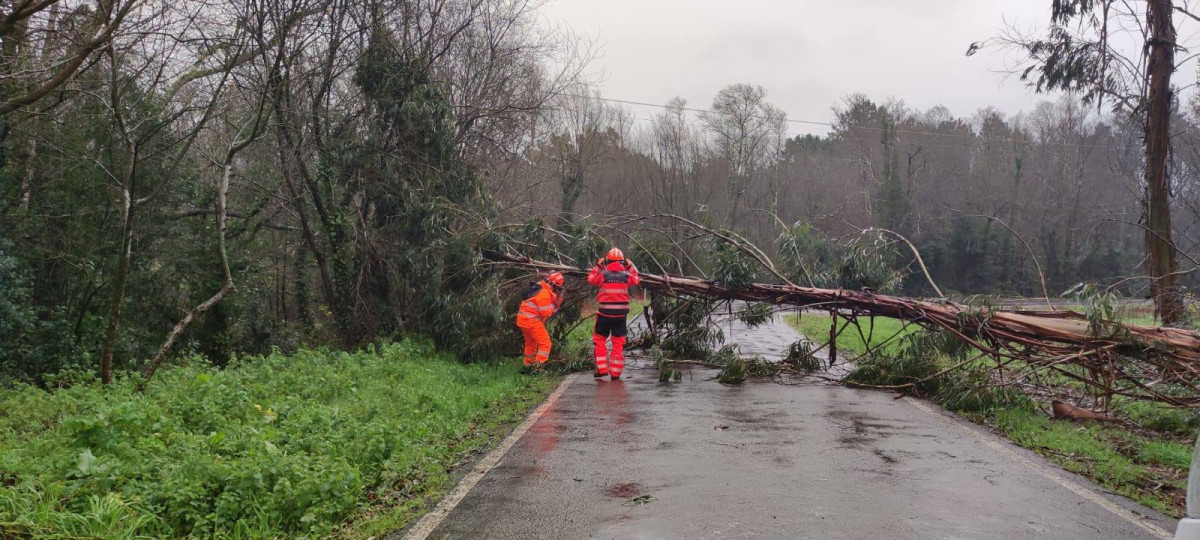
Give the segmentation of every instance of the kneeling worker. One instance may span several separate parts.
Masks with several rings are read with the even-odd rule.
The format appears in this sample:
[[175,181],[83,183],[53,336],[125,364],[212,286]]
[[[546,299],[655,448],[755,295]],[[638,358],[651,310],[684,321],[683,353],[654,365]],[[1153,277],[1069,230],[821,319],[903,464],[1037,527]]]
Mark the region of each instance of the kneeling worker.
[[564,277],[560,272],[554,272],[545,279],[532,284],[520,306],[517,318],[517,325],[524,337],[523,373],[541,369],[548,359],[551,348],[551,339],[545,327],[545,321],[549,319],[561,305],[563,298]]
[[[640,279],[636,267],[626,259],[620,249],[613,247],[603,259],[599,260],[588,276],[588,283],[594,286],[600,287],[597,297],[598,307],[594,329],[593,340],[595,346],[596,368],[594,377],[599,378],[609,375],[613,381],[619,380],[624,366],[623,348],[625,344],[627,331],[627,318],[630,308],[629,286],[639,285]],[[612,352],[610,361],[606,345],[610,336],[612,343]]]

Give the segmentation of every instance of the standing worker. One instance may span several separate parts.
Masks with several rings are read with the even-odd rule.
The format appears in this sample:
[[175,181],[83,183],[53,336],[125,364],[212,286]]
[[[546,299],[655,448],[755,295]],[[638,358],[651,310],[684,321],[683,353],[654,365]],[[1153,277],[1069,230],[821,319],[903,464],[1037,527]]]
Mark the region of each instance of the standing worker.
[[[609,375],[613,381],[619,380],[624,366],[623,348],[625,344],[627,331],[627,318],[630,308],[629,287],[639,284],[640,280],[636,267],[631,262],[626,260],[621,250],[614,247],[603,258],[599,260],[588,276],[588,283],[600,288],[597,296],[598,306],[593,336],[595,347],[596,366],[595,379]],[[612,343],[612,352],[610,361],[606,345],[610,336]]]
[[526,373],[542,369],[548,359],[551,348],[551,340],[544,323],[559,309],[563,299],[564,276],[559,272],[554,272],[545,279],[531,284],[530,289],[521,303],[517,317],[517,325],[524,337],[524,354],[522,371]]

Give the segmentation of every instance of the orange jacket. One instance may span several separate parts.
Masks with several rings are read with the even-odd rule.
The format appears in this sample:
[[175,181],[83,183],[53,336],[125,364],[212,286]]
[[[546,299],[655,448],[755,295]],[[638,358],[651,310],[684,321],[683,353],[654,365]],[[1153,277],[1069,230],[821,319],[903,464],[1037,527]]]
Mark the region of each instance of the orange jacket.
[[542,287],[535,295],[521,303],[518,315],[518,319],[535,319],[544,322],[556,312],[562,300],[561,296],[554,293],[552,288],[549,283],[544,280],[538,284]]
[[630,298],[629,287],[639,285],[640,277],[636,268],[632,263],[609,262],[604,267],[598,263],[591,271],[587,279],[588,283],[594,286],[600,287],[597,295],[598,309],[598,315],[606,317],[626,317],[629,311]]

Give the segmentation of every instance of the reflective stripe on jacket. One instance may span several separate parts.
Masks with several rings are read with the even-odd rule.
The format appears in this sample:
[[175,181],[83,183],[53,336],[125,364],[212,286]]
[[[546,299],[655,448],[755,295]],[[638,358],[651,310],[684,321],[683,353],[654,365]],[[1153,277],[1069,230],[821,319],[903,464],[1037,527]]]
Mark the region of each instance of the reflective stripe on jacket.
[[557,309],[561,300],[554,292],[550,284],[542,280],[539,284],[541,288],[535,295],[523,301],[520,305],[518,314],[518,318],[536,319],[542,321],[547,320]]
[[588,283],[599,288],[597,295],[598,309],[598,315],[608,317],[624,317],[628,315],[630,300],[629,287],[639,284],[640,279],[636,268],[631,263],[627,269],[621,262],[611,262],[603,268],[599,266],[593,268],[588,277]]

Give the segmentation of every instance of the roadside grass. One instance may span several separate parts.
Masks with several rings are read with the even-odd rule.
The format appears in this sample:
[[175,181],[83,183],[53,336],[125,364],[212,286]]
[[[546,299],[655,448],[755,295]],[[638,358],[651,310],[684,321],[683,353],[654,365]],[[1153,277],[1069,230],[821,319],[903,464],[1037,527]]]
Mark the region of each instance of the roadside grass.
[[556,378],[519,376],[519,362],[465,365],[422,342],[404,341],[353,352],[310,350],[243,359],[220,371],[198,362],[164,370],[144,392],[136,392],[134,379],[121,379],[108,388],[93,383],[52,391],[23,386],[0,394],[0,538],[159,538],[163,537],[264,538],[367,537],[401,529],[451,486],[453,469],[503,434],[504,426],[520,418],[554,386]]
[[1092,422],[1082,423],[1052,419],[1042,412],[1029,408],[999,408],[986,415],[968,414],[963,416],[994,428],[1016,443],[1048,458],[1063,468],[1086,476],[1102,486],[1165,514],[1181,517],[1186,511],[1186,485],[1191,456],[1191,443],[1186,440],[1173,440],[1161,434]]
[[[848,321],[839,317],[837,345],[838,351],[849,351],[856,355],[865,354],[868,349],[882,345],[882,351],[895,352],[900,336],[919,330],[919,326],[911,325],[906,330],[902,321],[889,317],[859,318],[862,334]],[[820,346],[828,345],[831,324],[830,315],[821,313],[808,313],[806,314],[788,314],[785,318],[789,325],[810,338]]]
[[1152,314],[1134,314],[1129,316],[1120,317],[1121,321],[1128,324],[1151,327],[1160,326],[1160,324],[1156,317]]
[[1149,430],[1185,437],[1189,437],[1195,434],[1200,425],[1200,411],[1175,408],[1163,404],[1131,400],[1118,396],[1114,400],[1114,409],[1137,426]]
[[[1187,475],[1191,459],[1191,447],[1200,419],[1194,411],[1182,410],[1155,403],[1139,402],[1118,398],[1114,400],[1113,412],[1128,421],[1127,425],[1076,422],[1052,419],[1030,400],[1020,400],[1011,405],[994,405],[966,410],[945,396],[933,395],[934,399],[968,419],[989,426],[1023,447],[1033,450],[1066,469],[1087,476],[1102,486],[1166,514],[1178,517],[1184,514]],[[810,313],[802,316],[788,315],[786,322],[821,345],[828,343],[830,322],[829,315]],[[888,353],[896,352],[894,345],[904,334],[917,331],[919,327],[911,326],[906,331],[900,321],[876,316],[869,345],[876,346],[888,342],[894,335],[897,339],[881,348]],[[837,341],[838,349],[854,355],[864,355],[868,349],[868,342],[851,326],[840,333]],[[1143,324],[1144,313],[1125,320],[1136,324]],[[868,331],[869,319],[861,318],[864,334]],[[943,393],[955,390],[951,385],[940,385]],[[945,366],[944,359],[934,359],[936,365]]]
[[583,316],[560,343],[556,342],[552,346],[548,369],[562,373],[569,373],[592,370],[594,366],[594,346],[591,340],[593,325],[590,321],[595,316]]

